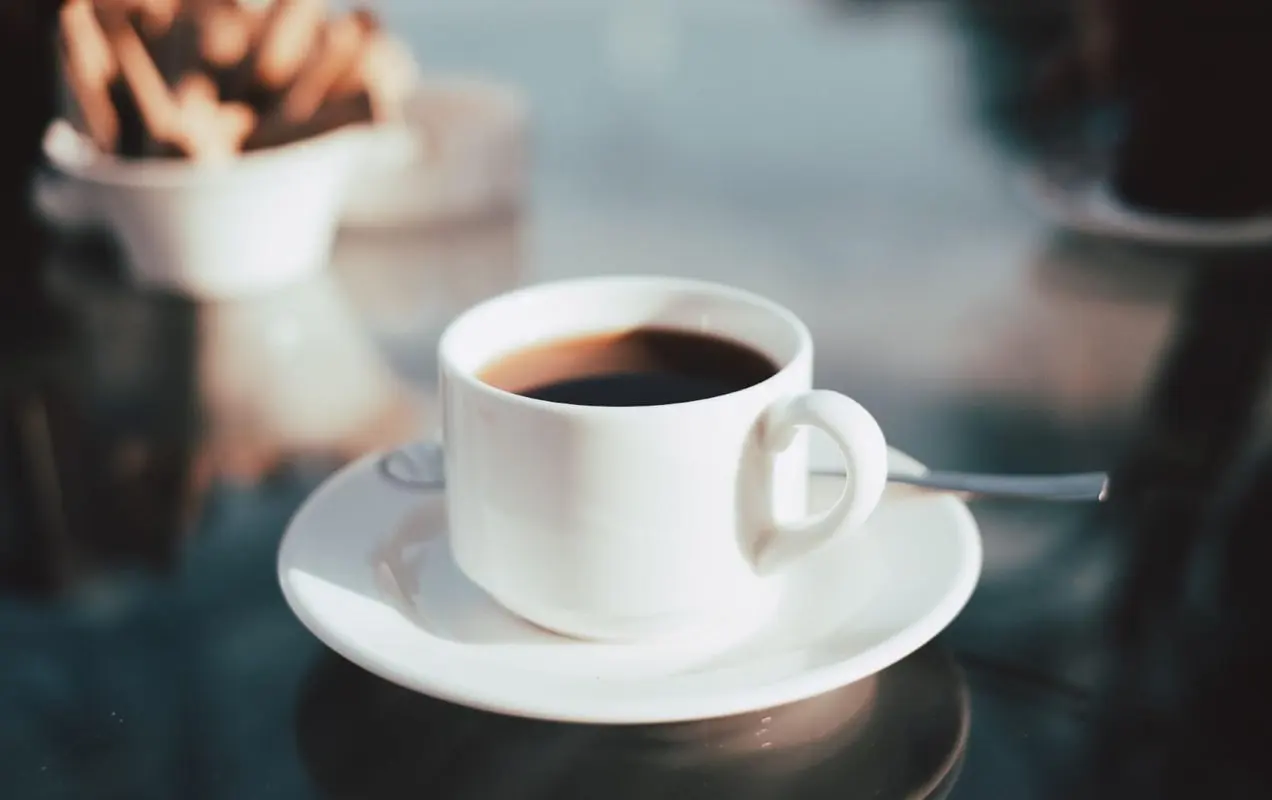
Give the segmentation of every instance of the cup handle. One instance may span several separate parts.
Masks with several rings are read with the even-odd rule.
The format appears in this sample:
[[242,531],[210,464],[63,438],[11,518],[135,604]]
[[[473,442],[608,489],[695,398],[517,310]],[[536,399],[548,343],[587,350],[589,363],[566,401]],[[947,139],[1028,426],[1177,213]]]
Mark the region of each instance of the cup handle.
[[776,572],[837,536],[856,530],[876,508],[882,497],[887,481],[888,452],[884,435],[875,419],[856,401],[834,391],[814,390],[780,402],[771,408],[766,417],[762,445],[771,453],[779,452],[790,445],[799,427],[810,426],[825,432],[838,446],[845,461],[848,479],[840,497],[829,510],[789,523],[773,523],[759,541],[754,560],[756,571],[764,576]]

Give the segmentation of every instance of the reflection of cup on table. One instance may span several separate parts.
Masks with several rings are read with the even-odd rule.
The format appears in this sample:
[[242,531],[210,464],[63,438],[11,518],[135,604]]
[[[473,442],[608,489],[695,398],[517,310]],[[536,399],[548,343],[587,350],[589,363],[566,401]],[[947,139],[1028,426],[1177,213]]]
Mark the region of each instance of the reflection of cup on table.
[[370,340],[331,273],[320,273],[280,290],[227,302],[199,306],[199,378],[210,451],[219,472],[253,482],[283,462],[296,460],[343,461],[418,433],[419,410]]
[[219,163],[160,160],[130,161],[86,152],[86,145],[68,125],[55,122],[45,140],[45,153],[53,165],[70,180],[62,189],[73,192],[83,217],[104,219],[121,238],[132,274],[140,283],[164,287],[199,297],[228,297],[272,288],[295,280],[326,266],[349,178],[364,154],[367,141],[365,129],[349,128]]

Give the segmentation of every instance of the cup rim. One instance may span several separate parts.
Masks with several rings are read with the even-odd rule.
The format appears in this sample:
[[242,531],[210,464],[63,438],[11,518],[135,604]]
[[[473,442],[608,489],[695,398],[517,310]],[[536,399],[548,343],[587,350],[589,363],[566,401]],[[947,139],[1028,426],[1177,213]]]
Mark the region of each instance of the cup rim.
[[[440,367],[448,379],[460,382],[469,390],[525,409],[570,416],[620,416],[671,413],[688,410],[707,410],[759,394],[769,394],[772,386],[782,381],[797,364],[811,357],[813,346],[811,333],[804,322],[785,306],[754,292],[710,281],[652,274],[624,274],[562,279],[527,285],[484,300],[468,308],[448,324],[442,334],[437,349]],[[463,322],[495,303],[567,286],[600,287],[608,284],[659,285],[670,289],[706,293],[758,307],[779,319],[791,329],[798,341],[795,354],[778,365],[778,369],[769,378],[741,389],[703,399],[674,403],[633,406],[598,406],[569,404],[528,397],[496,387],[478,378],[475,371],[460,367],[451,354],[456,333]],[[741,341],[745,346],[756,347],[752,342]]]
[[68,159],[63,151],[56,146],[54,137],[59,127],[64,127],[79,135],[66,118],[60,117],[52,121],[46,130],[42,143],[42,150],[49,164],[59,172],[71,178],[105,186],[174,187],[223,180],[253,168],[264,168],[342,143],[353,146],[364,142],[375,126],[367,124],[352,124],[282,145],[239,154],[229,161],[207,164],[177,159],[148,159],[126,160],[110,154],[99,153],[88,163],[80,164]]

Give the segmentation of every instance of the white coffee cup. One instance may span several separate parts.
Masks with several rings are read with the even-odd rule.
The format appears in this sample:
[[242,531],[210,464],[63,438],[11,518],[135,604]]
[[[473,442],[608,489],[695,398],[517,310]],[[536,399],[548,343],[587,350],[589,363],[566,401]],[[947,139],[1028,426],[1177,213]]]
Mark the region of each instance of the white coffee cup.
[[[811,389],[813,350],[809,329],[790,311],[757,295],[715,284],[663,277],[600,277],[531,286],[482,303],[462,314],[445,330],[439,346],[450,541],[456,562],[466,576],[512,612],[545,628],[584,639],[635,640],[682,632],[763,612],[772,602],[784,569],[831,539],[857,530],[878,504],[886,482],[887,454],[884,436],[869,412],[843,394]],[[679,329],[734,341],[765,354],[780,368],[772,377],[742,390],[697,401],[667,405],[624,407],[571,405],[529,398],[496,388],[478,377],[489,364],[535,344],[639,327]],[[842,450],[849,476],[842,498],[825,513],[807,515],[808,455],[803,425],[823,430]]]

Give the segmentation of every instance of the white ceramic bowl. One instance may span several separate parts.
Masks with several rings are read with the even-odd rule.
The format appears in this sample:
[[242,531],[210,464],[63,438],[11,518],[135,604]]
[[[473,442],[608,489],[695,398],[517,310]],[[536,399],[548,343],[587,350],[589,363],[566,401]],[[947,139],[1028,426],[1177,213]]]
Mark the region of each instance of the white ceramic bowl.
[[116,232],[123,245],[131,272],[138,282],[203,299],[224,299],[268,290],[316,272],[327,264],[351,177],[365,155],[369,140],[366,128],[351,127],[281,147],[251,153],[224,163],[202,164],[172,160],[130,161],[96,153],[66,121],[55,121],[44,138],[45,153],[51,164],[68,179],[52,188],[57,196],[36,198],[41,207],[59,206],[60,215],[102,221]]

